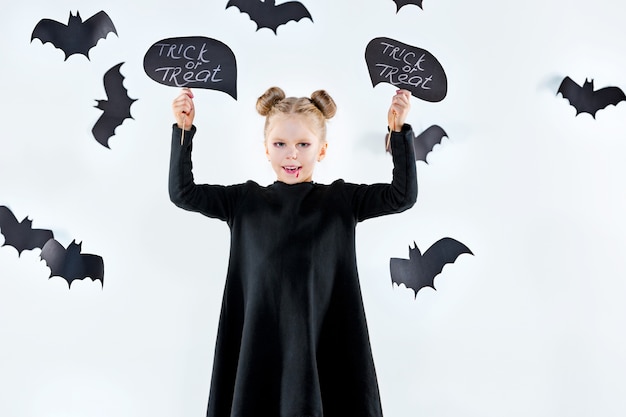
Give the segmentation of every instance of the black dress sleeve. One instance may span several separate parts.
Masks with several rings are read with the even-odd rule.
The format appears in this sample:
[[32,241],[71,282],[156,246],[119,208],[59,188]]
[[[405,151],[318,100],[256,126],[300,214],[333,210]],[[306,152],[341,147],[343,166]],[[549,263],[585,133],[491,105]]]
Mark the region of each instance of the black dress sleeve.
[[192,170],[193,166],[191,158],[192,148],[192,140],[196,132],[195,125],[189,131],[185,131],[184,141],[181,145],[182,130],[174,123],[172,133],[172,137],[169,176],[169,191],[170,199],[175,205],[186,210],[198,212],[210,217],[226,221],[230,224],[238,200],[244,191],[244,184],[230,186],[203,184],[195,184]]
[[404,124],[400,132],[392,131],[390,141],[393,163],[392,182],[388,184],[354,185],[350,197],[354,215],[357,221],[362,221],[374,217],[405,211],[413,206],[417,198],[417,187],[416,164],[414,146],[414,132],[409,124]]

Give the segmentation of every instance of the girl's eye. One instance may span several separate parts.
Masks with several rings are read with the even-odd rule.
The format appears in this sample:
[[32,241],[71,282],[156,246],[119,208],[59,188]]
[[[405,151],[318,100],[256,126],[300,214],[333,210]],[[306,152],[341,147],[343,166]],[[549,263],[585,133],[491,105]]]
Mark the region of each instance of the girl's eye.
[[282,142],[275,142],[274,145],[274,147],[279,148],[281,148],[285,146],[286,145]]
[[299,143],[298,146],[302,148],[306,148],[310,146],[310,144],[308,143]]

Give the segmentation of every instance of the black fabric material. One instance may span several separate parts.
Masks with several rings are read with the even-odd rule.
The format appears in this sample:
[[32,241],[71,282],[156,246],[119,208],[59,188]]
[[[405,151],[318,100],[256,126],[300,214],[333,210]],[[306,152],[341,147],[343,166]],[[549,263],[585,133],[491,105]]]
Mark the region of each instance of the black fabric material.
[[392,133],[391,142],[394,166],[392,184],[357,185],[338,180],[328,185],[309,182],[290,185],[280,182],[264,187],[252,181],[235,185],[196,185],[193,180],[191,154],[195,127],[185,133],[184,145],[180,145],[181,129],[173,126],[169,187],[170,198],[179,207],[225,221],[231,230],[230,256],[219,323],[207,417],[382,417],[378,387],[358,278],[355,249],[355,229],[357,222],[374,217],[403,211],[413,206],[417,196],[416,164],[413,147],[413,130],[406,124],[402,131]]

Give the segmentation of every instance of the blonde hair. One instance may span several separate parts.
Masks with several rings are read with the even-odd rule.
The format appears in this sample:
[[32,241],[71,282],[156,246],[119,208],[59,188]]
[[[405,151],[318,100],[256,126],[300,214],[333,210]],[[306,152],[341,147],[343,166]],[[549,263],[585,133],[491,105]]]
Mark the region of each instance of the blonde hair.
[[264,131],[264,135],[266,136],[273,117],[280,114],[285,115],[301,115],[306,116],[318,133],[322,142],[326,142],[326,120],[331,118],[335,115],[337,108],[335,102],[325,90],[317,90],[312,93],[310,98],[304,97],[287,97],[282,89],[278,87],[271,87],[259,97],[256,104],[256,108],[259,114],[266,117]]

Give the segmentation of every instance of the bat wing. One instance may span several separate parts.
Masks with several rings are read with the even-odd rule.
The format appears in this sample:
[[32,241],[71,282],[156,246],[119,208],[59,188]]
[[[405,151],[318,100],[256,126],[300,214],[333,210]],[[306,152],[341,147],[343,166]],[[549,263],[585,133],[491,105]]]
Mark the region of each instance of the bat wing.
[[123,85],[124,77],[120,72],[120,68],[123,63],[120,63],[107,71],[104,76],[104,84],[105,90],[108,100],[104,101],[100,101],[96,107],[104,111],[104,112],[91,130],[96,140],[105,147],[109,148],[108,141],[114,134],[116,128],[122,124],[125,119],[132,118],[130,111],[131,104],[138,100],[129,97],[127,90]]
[[25,243],[24,248],[30,250],[37,248],[42,248],[48,240],[53,239],[53,233],[51,230],[43,229],[31,229],[29,233],[26,233],[28,240],[29,241]]
[[51,239],[46,242],[41,251],[40,258],[45,261],[47,266],[50,268],[51,272],[48,278],[55,276],[59,276],[63,277],[65,274],[65,269],[66,249],[55,239]]
[[6,242],[1,246],[9,245],[13,247],[17,250],[19,256],[25,250],[31,250],[37,248],[42,248],[47,241],[53,237],[52,231],[44,229],[31,229],[31,222],[26,219],[19,223],[9,208],[5,206],[0,206],[0,230],[4,236]]
[[395,2],[397,9],[397,13],[404,6],[412,4],[417,6],[423,10],[422,3],[423,0],[392,0]]
[[566,76],[562,81],[557,91],[557,95],[559,93],[573,105],[577,104],[579,102],[581,93],[583,88],[579,85],[568,76]]
[[[419,290],[424,287],[430,287],[434,289],[434,276],[431,276],[428,272],[424,270],[419,253],[418,255],[413,255],[410,260],[398,258],[390,258],[390,270],[392,282],[398,285],[403,284],[414,291],[414,296],[416,297]],[[415,254],[417,247],[416,249],[411,249]]]
[[69,30],[67,25],[51,19],[43,19],[38,22],[33,31],[31,37],[31,42],[35,39],[39,39],[44,44],[49,42],[52,43],[55,48],[63,50],[66,61],[70,55],[77,53],[71,45],[72,41],[71,36],[68,36]]
[[594,92],[591,105],[595,115],[595,111],[602,109],[610,105],[616,105],[622,101],[626,100],[626,96],[620,88],[616,87],[605,87]]
[[125,77],[121,74],[120,69],[123,64],[123,62],[113,67],[106,72],[104,78],[104,85],[108,100],[111,105],[117,112],[120,117],[128,118],[132,118],[130,111],[131,104],[137,100],[129,97],[127,90],[123,84]]
[[563,80],[559,86],[559,88],[556,93],[559,94],[559,93],[565,98],[571,101],[573,96],[575,102],[579,94],[582,87],[569,77],[566,76]]
[[459,255],[466,253],[474,255],[469,248],[462,243],[454,239],[446,237],[441,239],[433,244],[423,255],[422,259],[424,274],[434,281],[434,278],[440,273],[446,264],[455,262],[455,261]]
[[19,223],[17,219],[9,208],[5,206],[0,206],[0,231],[4,237],[4,242],[2,246],[8,245],[14,247],[18,252],[19,255],[23,249],[17,247],[15,241],[19,236]]
[[306,7],[302,3],[295,1],[291,1],[275,6],[274,12],[270,15],[272,18],[267,27],[271,28],[276,34],[277,27],[280,25],[285,24],[292,20],[296,22],[304,18],[307,18],[313,21],[312,17]]
[[404,284],[408,288],[413,290],[415,297],[420,288],[424,286],[419,283],[416,277],[416,272],[410,260],[398,258],[390,258],[390,271],[392,283],[397,285]]
[[591,98],[580,85],[573,81],[570,77],[566,76],[562,81],[557,91],[557,94],[561,94],[576,110],[576,115],[585,112],[595,115],[595,111],[593,111],[591,103]]
[[229,0],[226,6],[226,8],[233,6],[237,7],[241,13],[245,13],[249,15],[250,19],[257,24],[257,31],[262,27],[268,27],[263,25],[260,21],[263,21],[267,19],[264,15],[267,9],[263,7],[264,3],[258,0]]
[[428,128],[415,138],[414,141],[415,155],[416,161],[419,160],[423,161],[427,163],[426,157],[429,152],[433,149],[435,145],[441,143],[443,137],[447,137],[447,133],[438,125],[433,125]]
[[103,280],[104,268],[102,259],[99,255],[85,254],[81,254],[81,245],[73,241],[68,247],[65,261],[66,263],[63,278],[65,278],[71,289],[71,283],[75,280],[81,280],[89,277],[93,280],[100,280],[103,285]]
[[85,37],[90,39],[92,44],[91,47],[95,46],[100,39],[105,39],[111,32],[118,36],[117,31],[113,22],[105,11],[100,11],[83,22],[83,30]]
[[96,46],[99,40],[106,38],[108,34],[112,32],[118,35],[113,23],[109,17],[104,11],[100,11],[83,22],[77,11],[76,17],[70,17],[70,22],[68,22],[69,30],[72,40],[73,53],[78,53],[83,55],[89,59],[89,51]]
[[76,275],[75,279],[80,279],[90,277],[94,281],[99,280],[103,287],[104,273],[104,265],[102,257],[97,255],[89,254],[81,254],[82,268],[81,273]]
[[114,135],[114,132],[117,126],[119,126],[119,119],[111,116],[105,113],[97,120],[92,129],[92,133],[97,142],[106,147],[106,148],[110,148],[108,142],[110,138]]

